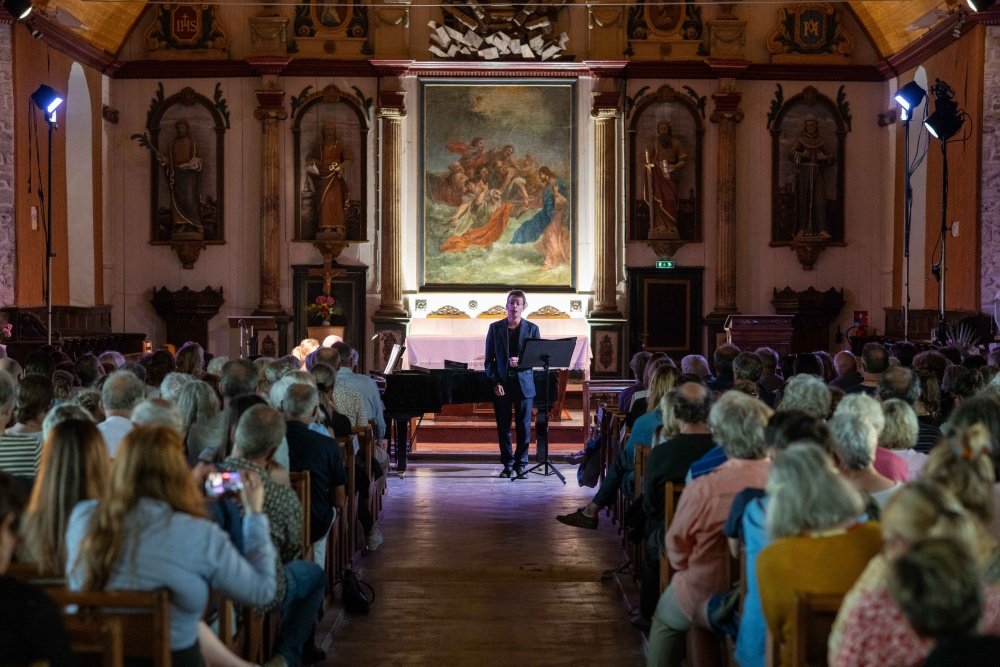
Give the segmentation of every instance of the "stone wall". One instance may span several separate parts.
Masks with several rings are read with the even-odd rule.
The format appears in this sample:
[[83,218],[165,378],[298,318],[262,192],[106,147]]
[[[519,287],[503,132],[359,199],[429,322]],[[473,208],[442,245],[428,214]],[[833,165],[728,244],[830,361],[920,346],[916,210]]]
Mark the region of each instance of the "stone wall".
[[14,303],[15,262],[16,258],[14,208],[14,98],[13,81],[12,24],[0,23],[0,305],[10,305]]
[[985,70],[983,87],[982,150],[981,226],[981,297],[984,311],[992,313],[994,299],[1000,295],[1000,69],[990,65],[1000,62],[1000,26],[989,26],[986,32]]

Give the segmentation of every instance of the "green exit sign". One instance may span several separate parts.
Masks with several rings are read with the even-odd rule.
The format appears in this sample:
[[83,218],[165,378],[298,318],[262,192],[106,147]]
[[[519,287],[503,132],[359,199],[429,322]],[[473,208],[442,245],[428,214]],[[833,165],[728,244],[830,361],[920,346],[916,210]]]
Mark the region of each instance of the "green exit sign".
[[675,269],[675,264],[674,260],[670,259],[661,259],[656,261],[656,269]]

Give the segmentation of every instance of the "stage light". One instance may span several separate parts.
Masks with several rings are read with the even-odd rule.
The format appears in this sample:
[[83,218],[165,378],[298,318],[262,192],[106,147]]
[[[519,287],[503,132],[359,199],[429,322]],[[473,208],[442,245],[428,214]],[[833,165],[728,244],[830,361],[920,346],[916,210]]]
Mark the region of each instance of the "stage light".
[[30,0],[3,0],[3,7],[9,14],[17,20],[25,19],[32,11],[32,6]]
[[[909,111],[919,106],[926,96],[926,90],[915,81],[912,81],[899,89],[894,97],[896,101],[904,110]],[[907,114],[907,117],[912,117],[912,114]]]
[[56,120],[56,109],[64,102],[64,97],[46,84],[42,84],[31,96],[32,100],[37,107],[45,112],[47,121],[53,124]]
[[995,4],[996,0],[967,0],[968,6],[975,12],[980,12],[985,11],[991,7]]
[[930,91],[935,97],[935,110],[923,123],[931,135],[943,142],[948,141],[960,130],[964,122],[964,114],[958,110],[958,106],[954,99],[954,90],[946,83],[937,78]]

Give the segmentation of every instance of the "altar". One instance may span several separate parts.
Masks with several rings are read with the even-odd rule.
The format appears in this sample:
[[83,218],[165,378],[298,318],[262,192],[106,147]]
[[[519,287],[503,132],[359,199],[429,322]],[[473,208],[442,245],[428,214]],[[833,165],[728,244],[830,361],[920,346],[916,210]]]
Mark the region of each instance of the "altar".
[[[470,368],[483,369],[485,359],[485,343],[489,325],[496,319],[476,318],[416,318],[411,321],[405,343],[404,367],[441,364],[445,360],[468,363]],[[589,324],[585,318],[539,318],[530,320],[538,325],[543,339],[577,338],[572,360],[572,370],[580,370],[589,375],[591,352],[589,341]]]

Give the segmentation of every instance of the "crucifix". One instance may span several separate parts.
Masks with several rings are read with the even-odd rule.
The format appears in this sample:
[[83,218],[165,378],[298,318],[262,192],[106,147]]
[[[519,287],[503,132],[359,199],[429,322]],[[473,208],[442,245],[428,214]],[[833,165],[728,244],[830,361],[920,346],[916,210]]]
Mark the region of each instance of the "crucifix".
[[320,268],[314,268],[309,270],[307,275],[322,277],[323,281],[323,296],[331,296],[331,286],[333,278],[346,275],[346,270],[342,269],[336,269],[332,267],[333,257],[329,254],[324,253],[324,265]]

